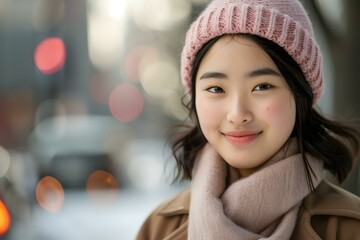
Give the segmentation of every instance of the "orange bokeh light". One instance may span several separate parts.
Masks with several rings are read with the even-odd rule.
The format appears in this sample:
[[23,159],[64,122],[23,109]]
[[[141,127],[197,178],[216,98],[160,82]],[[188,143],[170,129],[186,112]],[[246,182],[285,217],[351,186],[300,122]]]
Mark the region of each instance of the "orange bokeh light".
[[86,186],[87,190],[91,191],[92,190],[115,190],[119,187],[118,186],[116,179],[109,173],[103,170],[97,170],[91,174],[87,180]]
[[144,98],[140,90],[133,84],[128,83],[124,83],[117,86],[112,92],[109,99],[109,107],[112,114],[115,118],[123,122],[129,122],[135,120],[141,113],[143,109],[144,105]]
[[118,184],[115,178],[112,174],[107,172],[103,170],[97,170],[91,174],[87,180],[86,184],[86,188],[88,193],[92,200],[93,200],[98,203],[107,203],[112,202],[116,198],[118,190]]
[[54,178],[49,176],[45,176],[47,177],[42,178],[37,185],[36,190],[36,198],[40,206],[44,209],[50,212],[58,212],[61,208],[63,206],[64,200],[64,191],[62,186],[59,181],[58,181]]
[[4,235],[9,229],[11,224],[11,218],[9,212],[7,208],[2,200],[0,200],[0,236]]
[[50,37],[41,41],[37,46],[34,53],[34,60],[37,67],[42,73],[47,75],[52,74],[60,70],[63,66],[65,62],[66,56],[66,49],[64,41],[58,37]]

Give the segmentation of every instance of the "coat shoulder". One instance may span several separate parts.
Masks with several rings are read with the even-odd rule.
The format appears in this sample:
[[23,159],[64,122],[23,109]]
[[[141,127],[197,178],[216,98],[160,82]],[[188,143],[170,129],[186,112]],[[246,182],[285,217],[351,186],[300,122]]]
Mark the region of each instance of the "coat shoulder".
[[360,239],[360,198],[357,196],[335,185],[326,181],[322,181],[316,189],[304,199],[303,203],[300,209],[298,222],[294,232],[294,239],[336,239],[351,240]]

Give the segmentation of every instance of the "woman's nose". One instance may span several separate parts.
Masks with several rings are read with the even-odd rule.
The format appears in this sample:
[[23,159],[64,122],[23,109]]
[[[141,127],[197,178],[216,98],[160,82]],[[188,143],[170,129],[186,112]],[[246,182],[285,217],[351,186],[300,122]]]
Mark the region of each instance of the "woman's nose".
[[230,98],[229,100],[227,114],[227,121],[231,122],[233,124],[239,125],[247,123],[253,120],[253,116],[248,100],[244,97],[238,96]]

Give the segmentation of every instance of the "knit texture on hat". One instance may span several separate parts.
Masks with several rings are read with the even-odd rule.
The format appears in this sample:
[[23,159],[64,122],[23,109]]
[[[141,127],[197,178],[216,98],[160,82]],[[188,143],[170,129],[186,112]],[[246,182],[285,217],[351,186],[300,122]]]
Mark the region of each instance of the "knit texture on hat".
[[195,56],[204,44],[215,37],[226,34],[248,33],[260,36],[276,43],[287,51],[290,56],[298,63],[312,89],[314,97],[313,101],[314,105],[320,97],[322,93],[323,86],[322,81],[322,58],[319,46],[316,42],[310,20],[305,10],[298,0],[213,0],[192,24],[186,35],[185,44],[182,54],[181,65],[182,82],[185,87],[187,92],[190,93],[191,83],[191,75],[192,67]]

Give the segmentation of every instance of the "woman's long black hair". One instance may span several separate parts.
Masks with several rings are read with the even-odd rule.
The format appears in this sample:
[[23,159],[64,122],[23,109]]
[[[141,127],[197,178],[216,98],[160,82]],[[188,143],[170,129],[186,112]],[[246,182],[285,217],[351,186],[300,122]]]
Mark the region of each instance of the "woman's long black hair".
[[[360,146],[359,140],[360,134],[355,128],[342,122],[328,119],[322,116],[313,107],[313,92],[299,66],[293,59],[284,49],[273,42],[258,36],[247,34],[239,34],[258,44],[272,59],[282,74],[290,88],[295,99],[296,107],[296,120],[292,135],[297,138],[299,147],[304,163],[309,188],[313,191],[312,171],[306,157],[306,152],[323,161],[325,169],[329,170],[337,179],[340,183],[346,178],[352,167],[354,158],[359,154]],[[183,128],[170,138],[171,149],[177,163],[177,171],[174,180],[191,180],[194,161],[198,153],[207,142],[200,128],[197,117],[195,102],[195,81],[197,72],[201,61],[206,53],[218,40],[222,36],[219,36],[209,41],[200,49],[195,58],[191,75],[191,99],[184,95],[183,102],[184,106],[188,109],[190,118],[191,118],[195,126],[187,126],[183,125]]]

